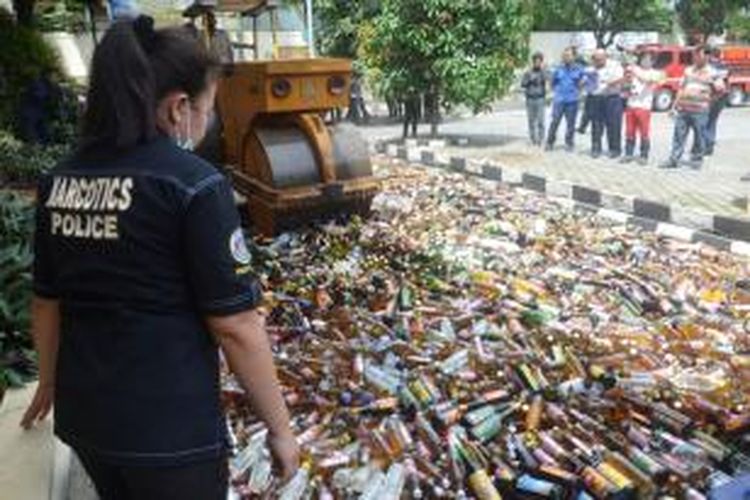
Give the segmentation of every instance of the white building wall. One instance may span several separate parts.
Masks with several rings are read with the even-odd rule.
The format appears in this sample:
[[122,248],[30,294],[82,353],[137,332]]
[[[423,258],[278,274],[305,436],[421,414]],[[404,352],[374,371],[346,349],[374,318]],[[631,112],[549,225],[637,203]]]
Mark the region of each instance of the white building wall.
[[[542,52],[547,63],[559,61],[564,48],[570,46],[576,46],[581,54],[588,55],[596,48],[596,42],[593,32],[575,31],[562,32],[540,31],[531,33],[530,48],[531,53]],[[627,47],[643,43],[655,43],[664,41],[657,32],[626,32],[616,36],[615,41],[610,47],[610,51],[616,51],[615,45],[619,43]]]

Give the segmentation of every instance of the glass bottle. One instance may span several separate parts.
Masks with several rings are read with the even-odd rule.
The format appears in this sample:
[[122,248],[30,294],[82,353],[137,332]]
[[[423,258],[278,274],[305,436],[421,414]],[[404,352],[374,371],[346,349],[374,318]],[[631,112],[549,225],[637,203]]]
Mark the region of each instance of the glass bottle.
[[618,452],[604,449],[603,453],[603,457],[606,463],[617,469],[622,474],[628,477],[634,484],[639,498],[653,498],[656,493],[656,485],[652,479],[642,471],[636,467],[633,463],[624,456]]
[[470,490],[475,497],[479,500],[502,500],[502,498],[492,481],[486,470],[481,465],[480,461],[470,452],[464,448],[462,454],[467,466],[467,482]]
[[544,409],[544,400],[541,394],[536,394],[533,398],[525,419],[525,427],[526,431],[534,431],[538,429],[541,422],[543,409]]
[[599,472],[582,460],[580,453],[575,453],[570,456],[570,460],[573,465],[575,470],[588,490],[598,499],[605,499],[615,494],[617,489],[610,481]]
[[532,495],[537,498],[554,499],[562,499],[564,496],[564,489],[559,485],[547,480],[532,476],[528,474],[522,474],[516,482],[516,488],[518,492],[527,495]]
[[300,500],[308,487],[310,482],[310,476],[311,462],[305,460],[291,480],[277,492],[279,500]]

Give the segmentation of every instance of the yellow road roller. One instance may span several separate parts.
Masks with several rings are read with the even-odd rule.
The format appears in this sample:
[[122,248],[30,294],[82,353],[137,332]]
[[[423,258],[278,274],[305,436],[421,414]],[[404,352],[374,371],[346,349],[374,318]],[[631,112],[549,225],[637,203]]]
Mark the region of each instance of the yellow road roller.
[[[233,63],[220,82],[217,97],[221,128],[222,159],[237,191],[247,199],[248,214],[255,230],[264,235],[271,235],[320,219],[355,213],[365,215],[369,212],[371,200],[378,190],[378,181],[374,178],[366,142],[352,125],[326,123],[323,117],[329,110],[348,106],[352,67],[351,61],[344,59],[321,58],[241,61]],[[264,1],[234,2],[231,8],[240,11],[240,15],[257,17],[264,9],[272,8],[273,2]]]

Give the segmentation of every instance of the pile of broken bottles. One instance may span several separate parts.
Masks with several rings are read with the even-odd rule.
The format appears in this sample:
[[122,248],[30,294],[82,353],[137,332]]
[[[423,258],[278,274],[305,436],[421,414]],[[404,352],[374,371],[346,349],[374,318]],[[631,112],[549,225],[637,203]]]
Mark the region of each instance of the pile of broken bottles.
[[303,465],[290,484],[276,485],[262,425],[253,416],[234,377],[226,373],[223,385],[233,449],[231,463],[233,494],[245,499],[266,493],[282,499],[403,498],[572,498],[581,499],[672,498],[701,499],[743,489],[750,466],[750,337],[745,319],[750,317],[748,260],[702,246],[670,240],[539,195],[511,190],[497,183],[414,167],[383,163],[377,168],[385,189],[373,202],[373,216],[252,241],[253,265],[266,290],[265,308],[280,378],[303,452]]

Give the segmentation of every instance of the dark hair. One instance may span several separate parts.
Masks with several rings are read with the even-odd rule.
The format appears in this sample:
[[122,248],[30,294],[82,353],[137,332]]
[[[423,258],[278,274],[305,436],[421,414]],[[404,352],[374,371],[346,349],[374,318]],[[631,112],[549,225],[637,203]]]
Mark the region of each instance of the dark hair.
[[121,151],[152,140],[158,135],[156,124],[156,109],[159,101],[171,91],[183,91],[193,98],[200,94],[218,74],[220,66],[196,38],[183,28],[177,27],[154,30],[152,18],[141,16],[133,20],[116,21],[108,30],[94,52],[86,108],[83,116],[81,132],[81,150],[104,147]]
[[544,58],[544,55],[540,52],[535,52],[532,56],[532,61],[541,60],[545,59]]

